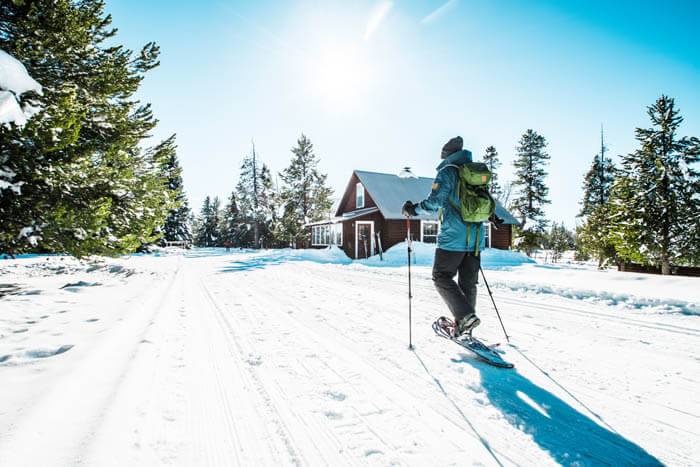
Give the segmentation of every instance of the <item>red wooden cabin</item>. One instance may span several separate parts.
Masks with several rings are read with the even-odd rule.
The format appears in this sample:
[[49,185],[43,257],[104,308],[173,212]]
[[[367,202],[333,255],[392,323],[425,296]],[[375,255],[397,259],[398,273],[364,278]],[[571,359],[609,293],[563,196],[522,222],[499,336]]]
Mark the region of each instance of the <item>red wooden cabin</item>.
[[[324,247],[337,244],[351,258],[366,258],[405,240],[407,234],[405,217],[401,213],[402,204],[407,200],[419,201],[427,197],[431,190],[433,178],[416,177],[405,171],[401,176],[397,175],[355,170],[352,175],[338,206],[335,219],[309,224],[312,247]],[[496,215],[505,221],[496,225],[487,222],[486,235],[486,246],[491,248],[510,249],[512,245],[512,226],[519,222],[498,202]],[[423,214],[411,220],[411,231],[413,240],[429,243],[436,242],[439,226],[437,214]]]

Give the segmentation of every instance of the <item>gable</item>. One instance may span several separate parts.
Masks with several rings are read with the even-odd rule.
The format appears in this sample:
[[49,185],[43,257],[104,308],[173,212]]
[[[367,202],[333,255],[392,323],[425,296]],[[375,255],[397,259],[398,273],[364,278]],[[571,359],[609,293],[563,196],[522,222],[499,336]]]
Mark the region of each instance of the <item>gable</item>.
[[[356,189],[357,183],[361,183],[359,179],[353,171],[353,173],[344,192],[343,196],[338,204],[336,211],[335,216],[339,217],[346,213],[354,211],[357,209],[356,202]],[[363,208],[359,209],[373,208],[377,206],[371,194],[363,183],[365,190],[365,200]]]

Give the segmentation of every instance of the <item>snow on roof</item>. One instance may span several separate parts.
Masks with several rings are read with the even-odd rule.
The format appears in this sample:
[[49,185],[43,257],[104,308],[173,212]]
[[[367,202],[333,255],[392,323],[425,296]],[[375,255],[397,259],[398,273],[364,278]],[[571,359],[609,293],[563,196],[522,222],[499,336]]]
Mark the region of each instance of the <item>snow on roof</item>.
[[[433,179],[425,177],[411,177],[403,178],[398,175],[356,170],[355,173],[376,204],[385,219],[404,219],[401,209],[406,200],[417,202],[426,198],[432,190]],[[519,224],[516,218],[511,214],[497,201],[496,206],[496,215],[507,224]],[[425,213],[418,216],[417,219],[430,220],[437,219],[437,213]]]
[[371,213],[379,211],[378,207],[370,207],[348,212],[341,215],[343,216],[337,216],[332,218],[314,222],[308,222],[304,224],[305,227],[317,225],[334,224],[340,223],[349,220]]
[[[397,175],[356,170],[355,173],[376,204],[385,219],[405,219],[401,211],[403,204],[408,200],[419,201],[428,196],[431,190],[433,180],[425,177],[408,177],[402,178]],[[417,216],[421,219],[435,219],[437,214],[430,213]]]
[[379,211],[378,207],[371,207],[369,208],[365,208],[345,213],[339,218],[337,218],[343,221],[351,219],[371,213]]
[[498,218],[502,219],[504,224],[518,225],[520,222],[496,199],[496,206],[495,213]]

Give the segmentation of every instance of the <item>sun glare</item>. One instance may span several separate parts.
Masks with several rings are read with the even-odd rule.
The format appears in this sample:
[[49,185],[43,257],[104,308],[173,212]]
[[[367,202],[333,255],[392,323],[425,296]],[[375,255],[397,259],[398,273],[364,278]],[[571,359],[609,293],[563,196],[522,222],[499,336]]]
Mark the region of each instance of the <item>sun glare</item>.
[[309,69],[309,83],[311,87],[311,92],[315,95],[327,106],[332,110],[351,110],[359,107],[368,93],[372,79],[372,70],[362,48],[357,48],[333,46],[325,48],[319,52]]

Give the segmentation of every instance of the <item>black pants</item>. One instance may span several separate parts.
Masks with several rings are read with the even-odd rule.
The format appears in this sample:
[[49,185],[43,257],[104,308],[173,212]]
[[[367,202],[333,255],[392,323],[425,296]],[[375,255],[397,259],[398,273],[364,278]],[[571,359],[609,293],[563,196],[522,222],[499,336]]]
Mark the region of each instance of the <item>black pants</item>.
[[[472,253],[447,251],[448,250],[436,249],[432,275],[433,282],[438,292],[446,303],[453,315],[456,322],[467,316],[475,314],[476,297],[477,293],[478,274],[480,266],[480,256],[476,256]],[[454,281],[454,275],[458,273],[458,282]]]

